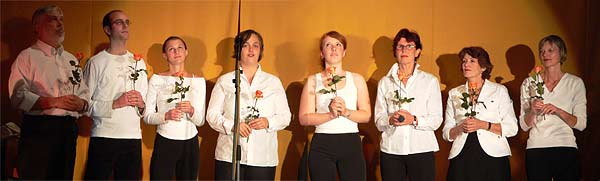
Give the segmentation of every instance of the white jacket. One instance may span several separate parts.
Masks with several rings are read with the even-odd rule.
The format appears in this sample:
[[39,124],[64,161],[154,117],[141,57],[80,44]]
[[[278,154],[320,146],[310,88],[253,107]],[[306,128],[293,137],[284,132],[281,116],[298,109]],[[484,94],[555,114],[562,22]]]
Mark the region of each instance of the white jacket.
[[[476,131],[480,145],[487,154],[493,157],[501,157],[511,155],[510,147],[506,138],[511,137],[517,134],[518,130],[517,120],[514,111],[512,101],[509,96],[507,89],[502,85],[486,80],[483,86],[478,99],[481,103],[476,106],[477,115],[475,117],[481,120],[493,123],[500,123],[502,130],[502,134],[498,135],[484,129],[480,129]],[[450,140],[450,130],[461,123],[465,118],[466,110],[460,106],[462,102],[462,93],[467,91],[467,84],[452,89],[449,92],[445,116],[445,124],[443,130],[443,138],[448,141],[453,142],[449,155],[449,159],[456,157],[461,151],[469,134],[463,133],[457,136],[455,140]]]

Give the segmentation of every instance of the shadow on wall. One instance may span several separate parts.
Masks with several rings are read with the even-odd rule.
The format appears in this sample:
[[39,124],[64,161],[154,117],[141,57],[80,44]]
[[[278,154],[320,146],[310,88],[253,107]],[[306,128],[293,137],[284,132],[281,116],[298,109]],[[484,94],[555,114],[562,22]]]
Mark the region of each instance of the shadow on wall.
[[[1,38],[2,39],[3,53],[0,67],[1,86],[2,91],[0,91],[1,101],[1,113],[2,111],[0,122],[3,125],[9,122],[13,122],[20,126],[21,123],[21,111],[20,111],[12,106],[8,93],[8,81],[11,72],[10,69],[12,64],[20,52],[30,46],[36,41],[33,28],[29,19],[23,18],[13,18],[2,23]],[[16,166],[17,150],[18,139],[11,139],[9,140],[2,140],[2,145],[1,174],[2,181],[12,176],[13,170]]]
[[[198,128],[198,135],[201,139],[200,146],[200,165],[198,177],[199,180],[214,180],[214,168],[215,162],[214,158],[217,141],[219,134],[210,127],[206,121],[205,125]],[[234,70],[235,63],[235,59],[231,57],[233,53],[234,38],[228,37],[218,42],[216,49],[217,53],[217,57],[216,64],[222,66],[222,71],[218,75],[223,75],[223,74]],[[215,85],[218,79],[218,77],[210,80],[206,80],[206,106],[208,109],[208,104],[210,101],[210,96]],[[199,65],[204,65],[205,62],[199,62]]]
[[[307,168],[301,164],[304,145],[307,143],[308,139],[307,128],[299,124],[298,114],[300,102],[304,81],[296,81],[290,83],[286,89],[286,95],[288,103],[292,116],[289,126],[284,129],[291,132],[291,139],[287,146],[287,151],[284,158],[279,158],[280,162],[282,162],[281,175],[280,180],[306,180],[306,170],[302,171],[299,168]],[[286,81],[283,79],[292,80],[299,80],[303,78],[303,74],[305,70],[298,68],[306,66],[302,60],[298,60],[298,57],[291,57],[288,55],[295,55],[299,54],[297,46],[291,42],[286,42],[276,47],[275,52],[275,57],[274,62],[277,73],[282,82]],[[293,69],[289,69],[289,67],[294,67]]]
[[[535,56],[531,48],[522,44],[521,44],[510,47],[505,54],[506,60],[511,73],[515,78],[512,80],[503,84],[508,90],[510,97],[513,102],[513,107],[518,120],[520,113],[520,88],[522,83],[529,75],[535,64]],[[512,178],[526,178],[525,161],[525,152],[528,133],[520,129],[517,135],[508,139],[511,148],[512,156],[510,157],[511,171]],[[501,83],[502,77],[496,77],[496,82]]]
[[36,42],[36,37],[30,20],[25,18],[14,18],[2,23],[2,32],[1,36],[2,40],[2,45],[8,47],[2,50],[8,49],[8,55],[2,55],[2,57],[6,57],[6,59],[2,59],[1,66],[1,85],[3,91],[1,91],[2,111],[4,113],[18,113],[16,114],[2,114],[1,118],[1,123],[4,124],[8,122],[14,122],[20,125],[21,119],[21,113],[11,105],[8,93],[8,81],[11,71],[10,71],[12,64],[20,52]]
[[365,80],[368,72],[369,65],[373,63],[370,61],[364,57],[370,57],[371,52],[368,51],[370,47],[369,48],[369,43],[367,39],[359,35],[354,35],[351,34],[347,35],[346,34],[347,42],[346,54],[343,60],[344,67],[343,68],[349,71],[365,76]]
[[376,66],[375,70],[367,80],[367,86],[371,103],[371,107],[372,115],[369,124],[361,124],[360,127],[361,135],[365,136],[362,141],[363,143],[363,151],[367,167],[367,180],[377,180],[380,174],[377,170],[379,166],[380,140],[380,133],[377,129],[374,121],[375,117],[374,106],[376,101],[378,81],[384,77],[395,62],[392,49],[393,41],[391,38],[384,36],[380,36],[374,43],[372,47],[372,57]]
[[[439,68],[440,86],[445,84],[445,88],[442,91],[442,104],[445,111],[448,97],[448,91],[466,82],[462,74],[461,67],[461,61],[459,58],[458,54],[442,54],[436,59],[436,63]],[[452,143],[443,140],[442,135],[444,123],[435,132],[436,136],[439,146],[440,150],[435,153],[436,160],[436,174],[439,181],[441,177],[442,178],[446,178],[448,166],[449,163],[448,158],[450,150]]]
[[300,97],[304,84],[305,83],[299,81],[290,83],[286,90],[286,95],[292,116],[292,119],[289,126],[285,130],[291,131],[292,135],[290,143],[288,144],[287,151],[284,158],[279,158],[283,162],[281,170],[281,180],[306,180],[307,176],[306,169],[306,162],[302,158],[304,150],[305,144],[308,143],[308,139],[307,128],[299,124],[298,115],[300,101]]

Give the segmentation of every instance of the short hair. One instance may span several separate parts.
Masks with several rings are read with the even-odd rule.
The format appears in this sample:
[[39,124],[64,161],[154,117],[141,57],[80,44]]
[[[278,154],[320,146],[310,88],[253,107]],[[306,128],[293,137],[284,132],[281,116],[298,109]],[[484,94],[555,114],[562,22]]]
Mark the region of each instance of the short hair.
[[459,57],[461,61],[467,54],[474,58],[478,59],[478,63],[481,67],[486,69],[482,74],[482,78],[485,79],[489,79],[491,76],[491,72],[493,68],[493,66],[490,60],[489,55],[486,50],[481,47],[477,47],[473,46],[474,47],[466,47],[462,49],[459,53]]
[[347,44],[346,37],[344,36],[340,33],[336,31],[329,31],[321,36],[320,41],[319,41],[321,45],[320,44],[320,49],[322,52],[323,48],[323,41],[326,37],[330,37],[336,39],[342,43],[344,51],[346,48],[347,50]]
[[34,26],[34,30],[36,25],[40,23],[42,17],[47,14],[51,11],[55,9],[61,10],[62,11],[58,6],[54,5],[48,5],[40,7],[39,8],[35,10],[32,16],[32,25]]
[[541,57],[541,50],[543,46],[546,42],[548,42],[555,45],[559,48],[560,56],[560,63],[561,65],[566,61],[567,57],[567,51],[566,44],[563,39],[556,35],[549,35],[540,40],[538,47],[538,51]]
[[187,45],[185,41],[181,38],[177,36],[172,36],[168,37],[163,43],[162,48],[162,53],[166,53],[166,45],[168,41],[175,40],[180,40],[183,44],[185,49],[187,50]]
[[124,12],[121,10],[113,10],[109,12],[103,17],[102,23],[103,27],[102,25],[103,29],[104,27],[108,27],[112,29],[111,26],[112,23],[110,18],[113,13],[120,12]]
[[[417,49],[422,49],[422,44],[420,40],[420,37],[416,31],[412,31],[405,28],[403,28],[397,33],[393,41],[392,49],[394,50],[394,57],[396,57],[396,55],[395,51],[399,42],[401,38],[405,38],[407,42],[414,42],[416,47],[414,48]],[[416,58],[414,59],[416,60],[420,57],[420,53],[419,56]]]
[[248,29],[239,33],[235,38],[234,43],[234,53],[233,58],[239,58],[237,53],[235,52],[241,52],[242,47],[244,43],[250,39],[251,35],[256,35],[260,44],[260,52],[258,60],[259,61],[262,59],[264,50],[264,45],[262,36],[259,33],[252,29]]

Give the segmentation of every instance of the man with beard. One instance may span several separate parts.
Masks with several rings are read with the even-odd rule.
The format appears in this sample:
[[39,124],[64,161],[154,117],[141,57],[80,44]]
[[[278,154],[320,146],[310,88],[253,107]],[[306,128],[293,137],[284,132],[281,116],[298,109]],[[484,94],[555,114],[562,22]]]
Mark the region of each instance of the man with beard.
[[12,105],[23,111],[22,130],[19,144],[18,169],[20,178],[24,180],[72,180],[76,149],[77,130],[76,119],[87,110],[88,104],[86,100],[88,90],[86,84],[80,84],[80,70],[78,61],[72,54],[64,50],[62,43],[64,39],[63,13],[61,9],[54,5],[37,8],[32,17],[32,22],[38,39],[36,43],[21,52],[12,65],[9,81],[9,94]]

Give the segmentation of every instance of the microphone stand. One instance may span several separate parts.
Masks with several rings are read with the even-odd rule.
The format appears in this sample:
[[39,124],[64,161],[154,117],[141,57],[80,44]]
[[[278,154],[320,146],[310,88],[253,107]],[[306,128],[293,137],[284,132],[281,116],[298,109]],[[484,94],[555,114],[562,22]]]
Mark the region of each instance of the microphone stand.
[[239,36],[240,30],[241,6],[241,0],[238,0],[238,19],[237,34],[235,40],[235,48],[234,46],[235,52],[236,63],[235,70],[235,79],[232,81],[235,85],[235,92],[236,96],[235,101],[234,122],[232,156],[232,175],[231,179],[234,181],[240,181],[240,176],[239,172],[241,156],[241,146],[239,145],[240,141],[239,140],[240,136],[239,131],[239,123],[240,117],[239,113],[240,107],[240,80],[241,82],[240,76],[241,72],[239,63],[241,58],[241,49],[243,41]]

